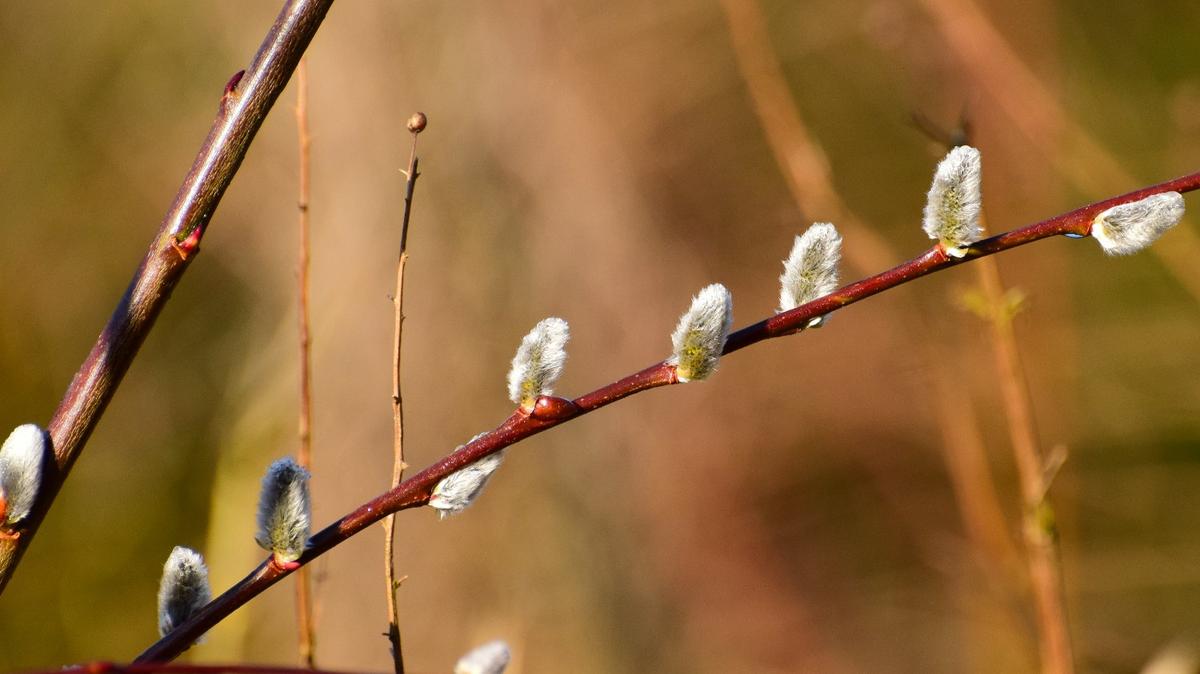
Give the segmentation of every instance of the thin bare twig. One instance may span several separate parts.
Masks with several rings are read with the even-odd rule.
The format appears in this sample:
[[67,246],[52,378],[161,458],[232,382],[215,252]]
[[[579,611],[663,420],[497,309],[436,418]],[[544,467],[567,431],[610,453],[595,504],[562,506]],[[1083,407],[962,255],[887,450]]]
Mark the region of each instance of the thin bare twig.
[[[406,177],[406,188],[402,213],[401,234],[393,300],[394,308],[393,375],[391,400],[393,413],[393,467],[390,486],[394,490],[400,483],[407,465],[404,459],[403,438],[404,427],[403,404],[401,390],[401,367],[403,312],[403,289],[404,275],[407,259],[407,236],[416,181],[419,176],[416,148],[418,135],[426,126],[426,117],[418,111],[408,120],[408,128],[413,135],[408,166],[404,172]],[[390,642],[395,674],[404,674],[404,664],[397,598],[398,582],[395,575],[394,548],[394,516],[390,515],[383,521],[386,594],[389,622],[387,635]]]
[[[299,240],[297,268],[298,309],[299,378],[298,439],[297,463],[304,468],[311,471],[311,354],[309,290],[310,286],[310,153],[311,141],[308,122],[308,93],[307,58],[302,58],[296,70],[297,100],[295,111],[297,128],[299,176],[298,197],[298,218]],[[311,575],[305,567],[298,573],[296,585],[296,602],[299,657],[301,664],[315,670],[315,633],[311,592]]]
[[[678,383],[674,367],[665,360],[569,401],[554,398],[547,414],[517,411],[495,429],[472,440],[393,489],[363,504],[313,536],[296,566],[307,564],[363,529],[393,513],[427,504],[437,483],[455,471],[526,438],[640,392]],[[729,335],[723,353],[729,354],[762,341],[794,334],[804,328],[810,320],[929,274],[1050,237],[1064,236],[1087,237],[1094,217],[1107,208],[1168,191],[1189,192],[1200,188],[1200,172],[1093,203],[1054,217],[971,244],[963,258],[950,257],[937,245],[918,257],[793,309],[770,317]],[[267,561],[138,656],[136,662],[166,661],[177,656],[212,626],[294,570]]]
[[171,293],[199,249],[200,240],[225,191],[235,175],[255,135],[331,5],[333,0],[289,0],[281,11],[248,68],[234,76],[226,86],[213,126],[132,280],[48,424],[55,461],[47,466],[36,506],[15,537],[0,538],[0,593],[6,586],[68,474]]
[[1045,495],[1048,489],[1046,463],[1039,448],[1032,403],[1013,328],[1013,311],[1007,300],[995,260],[987,259],[977,269],[984,296],[991,311],[989,322],[1000,390],[1021,489],[1022,511],[1022,530],[1039,633],[1042,672],[1068,674],[1075,669],[1066,613],[1060,562],[1055,534],[1046,516],[1051,512]]

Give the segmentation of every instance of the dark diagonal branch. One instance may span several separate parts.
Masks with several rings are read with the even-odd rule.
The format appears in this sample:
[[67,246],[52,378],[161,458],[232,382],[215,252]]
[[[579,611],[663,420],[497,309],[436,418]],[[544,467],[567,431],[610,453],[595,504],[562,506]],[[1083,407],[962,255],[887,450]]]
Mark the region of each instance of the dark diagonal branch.
[[312,669],[282,666],[231,664],[226,665],[214,664],[126,664],[100,661],[43,672],[31,672],[27,674],[152,674],[156,673],[171,674],[353,674],[346,671]]
[[225,89],[215,122],[131,282],[48,424],[55,460],[47,469],[35,508],[15,537],[0,539],[0,592],[6,586],[18,563],[145,338],[199,246],[203,233],[254,137],[330,7],[332,0],[290,0],[283,8],[247,70],[234,76]]
[[[493,431],[483,434],[389,491],[366,503],[313,536],[297,565],[306,564],[370,525],[395,512],[427,504],[438,481],[460,469],[521,440],[642,391],[677,383],[675,366],[663,361],[572,400],[542,397],[531,414],[518,410]],[[1092,221],[1098,213],[1115,205],[1136,201],[1160,192],[1189,192],[1200,188],[1200,173],[1196,173],[1094,203],[1052,218],[971,244],[962,258],[949,257],[939,245],[909,261],[786,312],[777,314],[729,335],[723,354],[727,354],[769,339],[793,334],[803,329],[810,320],[935,272],[1047,238],[1058,236],[1087,237]],[[137,657],[137,662],[167,661],[175,657],[217,623],[292,571],[266,560],[241,581],[198,611],[188,620]]]

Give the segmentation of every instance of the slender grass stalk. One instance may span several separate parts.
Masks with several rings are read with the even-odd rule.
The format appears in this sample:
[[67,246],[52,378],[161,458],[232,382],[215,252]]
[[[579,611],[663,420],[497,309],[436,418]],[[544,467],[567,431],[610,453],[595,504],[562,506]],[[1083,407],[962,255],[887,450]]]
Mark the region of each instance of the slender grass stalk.
[[6,587],[39,526],[159,314],[198,250],[202,236],[262,123],[323,20],[333,0],[287,0],[247,69],[235,75],[227,84],[214,123],[133,278],[47,425],[53,445],[54,463],[48,463],[38,503],[16,537],[0,538],[0,593]]
[[[310,281],[310,217],[311,137],[309,132],[307,58],[301,58],[296,70],[297,100],[295,110],[298,147],[298,226],[299,236],[297,270],[299,370],[298,440],[297,463],[307,470],[312,471],[311,428],[311,382]],[[302,568],[298,573],[295,590],[299,656],[301,664],[310,669],[315,669],[315,633],[311,575],[307,568]]]
[[[427,505],[436,485],[449,474],[524,439],[638,393],[655,388],[679,383],[674,364],[666,359],[574,399],[561,413],[550,417],[517,411],[492,431],[484,433],[387,492],[358,507],[313,536],[295,564],[305,565],[370,525],[398,511]],[[1087,237],[1094,216],[1115,205],[1136,201],[1164,191],[1189,192],[1200,188],[1200,172],[1083,206],[1069,212],[974,243],[963,251],[963,257],[949,257],[941,246],[935,246],[915,258],[791,310],[773,315],[729,335],[722,353],[726,355],[769,339],[796,334],[811,320],[936,272],[1050,237]],[[135,662],[162,662],[176,657],[195,638],[293,570],[266,561],[175,630],[140,654]]]

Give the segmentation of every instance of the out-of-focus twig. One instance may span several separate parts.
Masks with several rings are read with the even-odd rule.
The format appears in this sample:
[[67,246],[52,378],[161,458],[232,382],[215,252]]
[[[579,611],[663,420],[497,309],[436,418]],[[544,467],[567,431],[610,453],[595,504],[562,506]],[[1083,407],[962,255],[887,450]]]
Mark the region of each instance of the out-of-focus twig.
[[[391,395],[393,414],[393,467],[390,485],[393,490],[400,484],[406,466],[403,444],[404,422],[401,380],[404,275],[407,259],[407,237],[416,182],[419,176],[416,148],[418,134],[425,128],[427,121],[424,114],[417,112],[409,118],[407,126],[413,137],[408,165],[405,171],[406,183],[394,296],[393,382]],[[399,585],[395,575],[394,516],[388,516],[383,523],[385,534],[384,541],[385,580],[387,587],[387,602],[389,622],[387,635],[391,646],[395,674],[404,674],[404,663],[399,622],[399,611],[396,593]]]
[[[310,285],[310,210],[311,142],[308,120],[308,93],[307,58],[302,58],[296,70],[297,100],[295,111],[297,127],[299,177],[298,196],[298,218],[299,240],[297,268],[298,310],[299,379],[298,440],[297,463],[307,470],[311,470],[311,354],[309,289]],[[306,567],[298,573],[296,581],[296,599],[298,647],[301,664],[315,670],[315,635],[311,589],[311,575]]]
[[1015,309],[1006,295],[995,259],[982,260],[976,269],[990,315],[986,317],[989,323],[997,372],[997,383],[1001,394],[1021,490],[1022,512],[1022,529],[1040,640],[1041,665],[1044,672],[1066,674],[1074,670],[1072,651],[1063,593],[1061,567],[1050,508],[1046,499],[1048,472],[1038,442],[1033,408],[1013,329]]
[[329,9],[333,0],[289,0],[283,7],[248,68],[234,76],[226,86],[216,119],[135,275],[46,427],[53,441],[54,462],[47,467],[36,506],[22,526],[18,536],[0,539],[0,592],[3,591],[66,478],[171,293],[199,249],[200,240],[225,191],[235,175],[253,139]]
[[[674,363],[664,360],[572,400],[541,397],[532,413],[519,409],[498,427],[475,438],[387,492],[369,501],[314,535],[302,555],[293,564],[281,565],[265,559],[254,571],[139,655],[136,662],[158,662],[173,659],[223,618],[299,567],[311,562],[365,528],[395,512],[427,505],[437,484],[451,474],[517,442],[641,392],[679,383]],[[924,276],[1047,238],[1068,236],[1075,238],[1088,237],[1094,217],[1110,207],[1137,201],[1162,192],[1188,192],[1200,189],[1199,172],[1089,204],[1066,213],[970,244],[963,257],[950,257],[939,244],[913,259],[790,310],[771,316],[729,335],[722,353],[726,355],[769,339],[793,335],[806,327],[812,320]],[[539,414],[543,401],[549,414]]]

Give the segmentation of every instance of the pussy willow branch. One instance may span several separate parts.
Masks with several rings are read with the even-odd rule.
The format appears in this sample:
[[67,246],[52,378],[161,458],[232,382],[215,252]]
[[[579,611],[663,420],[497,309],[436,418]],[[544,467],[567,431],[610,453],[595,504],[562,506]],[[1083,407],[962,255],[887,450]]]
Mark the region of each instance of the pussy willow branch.
[[[305,565],[355,534],[393,512],[426,505],[436,484],[449,474],[521,440],[642,391],[677,383],[675,368],[664,360],[557,407],[559,413],[549,418],[517,411],[494,430],[482,435],[383,494],[366,503],[314,535],[297,564]],[[1200,188],[1200,172],[1101,201],[973,244],[963,258],[948,257],[939,245],[917,257],[879,274],[851,284],[821,298],[763,320],[730,334],[723,352],[729,354],[768,339],[794,334],[815,318],[935,272],[1050,237],[1067,235],[1087,237],[1094,216],[1108,208],[1166,191],[1189,192]],[[243,579],[138,656],[136,662],[164,661],[175,658],[199,637],[239,607],[291,572],[267,559]]]
[[231,664],[227,665],[211,664],[182,664],[142,663],[126,664],[100,661],[42,672],[30,672],[26,674],[153,674],[159,672],[167,674],[353,674],[346,671],[310,669],[282,666]]
[[[298,231],[299,235],[297,269],[299,385],[297,464],[311,471],[311,344],[309,291],[310,287],[310,204],[311,140],[308,123],[308,101],[307,58],[302,58],[295,71],[297,100],[295,109],[298,151]],[[301,663],[310,669],[315,669],[315,634],[311,588],[311,575],[306,567],[299,571],[295,588],[298,641],[298,652]]]
[[235,175],[255,135],[334,0],[289,0],[281,11],[248,68],[228,82],[213,125],[136,273],[47,426],[53,442],[54,463],[47,466],[36,505],[17,537],[0,539],[0,593],[6,586],[71,469],[171,293],[199,249],[200,240],[225,191]]

